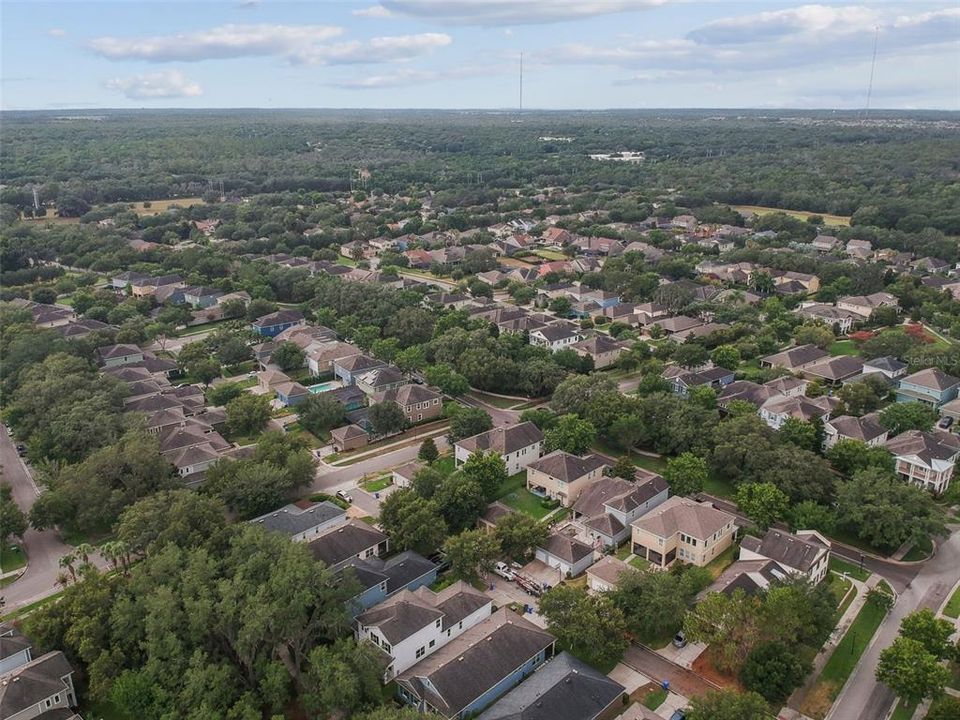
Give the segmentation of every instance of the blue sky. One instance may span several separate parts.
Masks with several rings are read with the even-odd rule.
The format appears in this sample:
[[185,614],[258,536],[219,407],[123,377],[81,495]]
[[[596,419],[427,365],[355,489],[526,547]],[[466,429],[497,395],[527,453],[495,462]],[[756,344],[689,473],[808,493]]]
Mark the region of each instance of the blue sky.
[[794,2],[688,2],[668,0],[388,0],[360,2],[206,1],[19,2],[5,0],[0,8],[2,109],[213,107],[508,108],[518,104],[518,59],[524,52],[525,108],[662,108],[666,107],[857,108],[864,106],[875,33],[879,30],[872,107],[960,109],[960,5],[956,2],[882,2],[805,4]]

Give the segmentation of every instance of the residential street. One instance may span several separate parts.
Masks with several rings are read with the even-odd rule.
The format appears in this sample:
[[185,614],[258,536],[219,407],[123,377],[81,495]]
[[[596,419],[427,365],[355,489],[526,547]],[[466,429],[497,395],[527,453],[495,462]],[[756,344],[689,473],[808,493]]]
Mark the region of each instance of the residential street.
[[883,685],[877,682],[874,675],[880,652],[891,644],[897,635],[901,620],[912,611],[922,608],[938,608],[960,577],[960,528],[953,526],[951,536],[941,544],[936,555],[920,569],[910,586],[900,593],[898,601],[879,628],[871,645],[864,654],[850,679],[828,715],[826,720],[863,720],[867,718],[883,718],[895,699],[893,693]]
[[[316,478],[310,489],[313,492],[323,492],[332,493],[338,490],[355,487],[367,475],[372,475],[384,472],[405,463],[416,459],[419,449],[419,443],[414,443],[409,446],[375,455],[371,458],[343,467],[335,467],[327,466],[321,463],[318,467]],[[444,436],[436,436],[434,440],[440,453],[446,451],[449,446]]]
[[[72,551],[71,547],[64,543],[56,530],[39,531],[29,528],[24,536],[23,545],[28,555],[28,567],[24,574],[14,583],[0,591],[6,602],[4,610],[9,611],[57,591],[56,578],[60,571],[59,561],[62,556]],[[0,427],[0,465],[3,481],[11,485],[14,499],[24,512],[29,511],[37,497],[37,491],[33,481],[16,452],[14,443],[4,427]]]

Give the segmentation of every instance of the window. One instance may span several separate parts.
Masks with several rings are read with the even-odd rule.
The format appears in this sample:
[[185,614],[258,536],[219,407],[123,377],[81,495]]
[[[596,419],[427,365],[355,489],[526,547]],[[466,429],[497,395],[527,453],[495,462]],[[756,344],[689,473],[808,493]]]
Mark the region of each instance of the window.
[[390,653],[392,649],[391,645],[389,644],[385,641],[383,641],[381,645],[381,646],[385,652]]
[[441,619],[437,619],[435,625],[438,628],[442,627],[441,626]]
[[436,640],[430,640],[429,645],[430,648],[432,648],[435,646],[436,642]]
[[425,647],[422,646],[416,650],[416,659],[418,659],[424,656],[425,654]]

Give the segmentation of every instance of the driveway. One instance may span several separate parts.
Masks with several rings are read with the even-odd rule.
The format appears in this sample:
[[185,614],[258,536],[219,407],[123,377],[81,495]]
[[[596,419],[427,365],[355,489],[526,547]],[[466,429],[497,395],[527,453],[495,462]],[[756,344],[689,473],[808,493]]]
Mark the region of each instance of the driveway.
[[717,686],[688,669],[674,664],[651,649],[638,645],[631,645],[627,649],[621,662],[631,668],[652,679],[655,683],[659,684],[666,680],[670,682],[670,690],[686,698],[698,697],[718,689]]
[[[56,579],[60,572],[59,559],[73,549],[64,543],[56,530],[37,531],[31,527],[26,532],[22,542],[28,558],[28,568],[17,581],[0,591],[6,603],[4,609],[8,611],[42,598],[57,591]],[[10,484],[14,500],[23,512],[28,512],[39,494],[32,478],[16,451],[15,446],[4,427],[0,427],[0,469],[4,483]]]
[[828,720],[860,720],[864,718],[883,718],[895,700],[894,693],[874,678],[880,652],[891,644],[897,636],[901,620],[909,613],[922,608],[938,609],[960,578],[960,533],[957,526],[953,526],[951,536],[941,544],[936,555],[922,566],[908,588],[900,593],[898,600],[879,628],[870,647],[866,651],[828,715]]

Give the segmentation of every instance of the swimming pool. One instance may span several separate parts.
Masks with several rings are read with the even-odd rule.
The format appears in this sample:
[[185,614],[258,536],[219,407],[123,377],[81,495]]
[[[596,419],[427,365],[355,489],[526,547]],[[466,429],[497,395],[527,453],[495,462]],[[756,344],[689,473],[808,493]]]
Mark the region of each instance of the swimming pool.
[[340,381],[329,381],[327,382],[321,383],[307,387],[310,393],[317,394],[327,392],[341,386]]

